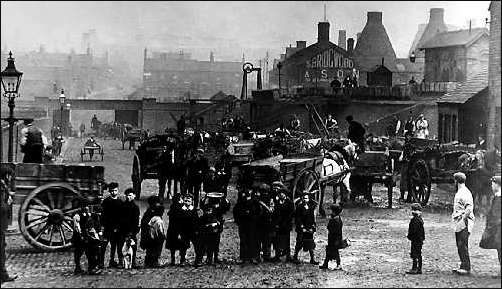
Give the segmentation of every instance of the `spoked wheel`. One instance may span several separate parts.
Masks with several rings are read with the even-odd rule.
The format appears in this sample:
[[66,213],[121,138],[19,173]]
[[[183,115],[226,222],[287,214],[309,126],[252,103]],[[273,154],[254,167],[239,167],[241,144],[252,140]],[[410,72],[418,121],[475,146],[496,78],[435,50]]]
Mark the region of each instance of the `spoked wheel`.
[[428,166],[425,160],[419,159],[411,165],[409,172],[408,181],[408,190],[412,197],[413,202],[417,202],[423,205],[427,204],[430,196],[431,190],[431,183],[432,183],[430,171]]
[[313,200],[317,203],[315,211],[316,216],[319,212],[320,203],[321,195],[321,188],[320,184],[319,177],[313,170],[309,169],[303,169],[298,175],[295,179],[293,185],[293,200],[300,198],[305,192],[309,194]]
[[46,251],[53,251],[67,248],[71,246],[71,238],[73,234],[73,224],[72,217],[79,210],[75,205],[75,200],[79,199],[80,195],[75,189],[68,185],[63,183],[53,183],[41,186],[32,191],[23,202],[19,211],[18,223],[22,234],[27,241],[36,248]]
[[137,155],[135,155],[133,160],[133,164],[131,177],[133,185],[133,188],[136,193],[136,199],[140,199],[141,189],[142,178],[141,175],[140,164],[139,159]]

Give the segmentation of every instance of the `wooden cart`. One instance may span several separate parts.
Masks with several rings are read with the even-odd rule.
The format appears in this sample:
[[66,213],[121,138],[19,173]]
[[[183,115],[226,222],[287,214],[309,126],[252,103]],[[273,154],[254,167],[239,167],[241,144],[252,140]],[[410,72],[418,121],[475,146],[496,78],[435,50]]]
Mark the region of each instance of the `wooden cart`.
[[317,203],[316,212],[325,215],[323,208],[324,192],[324,188],[328,185],[334,185],[341,182],[343,178],[350,170],[343,171],[340,173],[323,176],[323,172],[326,168],[323,167],[323,156],[317,155],[300,154],[296,155],[290,155],[285,158],[281,155],[268,158],[241,165],[238,181],[238,186],[239,190],[247,190],[262,182],[270,185],[275,181],[282,181],[289,189],[291,193],[290,198],[294,200],[300,197],[305,192],[310,194]]
[[48,164],[23,163],[1,163],[2,167],[9,166],[15,171],[15,178],[13,188],[15,192],[14,203],[20,204],[18,215],[18,225],[23,236],[33,247],[46,251],[53,251],[70,247],[73,231],[72,218],[78,209],[78,200],[82,197],[86,198],[93,204],[100,204],[103,190],[104,178],[104,167],[100,166]]
[[95,154],[101,155],[101,161],[103,161],[104,157],[104,151],[102,146],[84,146],[81,150],[80,154],[81,158],[81,162],[84,162],[84,157],[87,153],[89,156],[89,161],[92,161]]

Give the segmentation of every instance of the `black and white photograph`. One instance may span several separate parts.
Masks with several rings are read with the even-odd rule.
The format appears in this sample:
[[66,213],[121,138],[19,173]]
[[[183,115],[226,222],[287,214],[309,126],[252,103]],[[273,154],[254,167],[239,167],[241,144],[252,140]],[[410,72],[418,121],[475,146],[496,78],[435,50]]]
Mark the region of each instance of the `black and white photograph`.
[[1,206],[0,279],[2,288],[373,288],[501,288],[501,1],[1,1],[1,57],[0,202]]

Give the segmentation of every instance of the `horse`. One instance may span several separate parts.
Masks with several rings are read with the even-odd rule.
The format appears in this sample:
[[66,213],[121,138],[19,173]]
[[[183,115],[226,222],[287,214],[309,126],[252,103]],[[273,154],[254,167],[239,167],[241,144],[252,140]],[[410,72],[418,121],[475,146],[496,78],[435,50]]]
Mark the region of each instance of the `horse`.
[[501,155],[499,150],[492,150],[488,151],[484,150],[478,150],[474,153],[464,153],[459,156],[457,160],[457,164],[458,170],[466,173],[466,185],[471,191],[473,198],[475,211],[482,211],[488,208],[488,202],[492,194],[491,187],[491,183],[490,179],[494,176],[497,171],[497,165],[500,165],[501,161]]
[[[357,149],[357,144],[350,141],[345,144],[338,142],[320,150],[323,156],[323,169],[320,177],[323,178],[338,174],[340,174],[339,177],[334,179],[328,183],[323,183],[321,186],[321,193],[320,208],[322,207],[324,196],[324,192],[327,185],[331,185],[333,192],[333,203],[343,204],[347,203],[352,197],[352,192],[350,184],[351,175],[350,168],[351,164],[358,158]],[[324,210],[320,209],[321,214],[325,215]],[[340,193],[337,192],[337,187],[340,187]]]

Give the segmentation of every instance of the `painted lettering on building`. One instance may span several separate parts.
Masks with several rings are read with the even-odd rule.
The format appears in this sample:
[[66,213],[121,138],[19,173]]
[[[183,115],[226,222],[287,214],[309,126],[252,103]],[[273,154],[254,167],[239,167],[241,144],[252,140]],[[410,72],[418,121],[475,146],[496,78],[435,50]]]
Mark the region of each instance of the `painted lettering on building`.
[[306,62],[307,68],[353,68],[354,65],[352,60],[346,57],[345,57],[334,49],[330,48],[318,54],[313,56],[311,59]]

